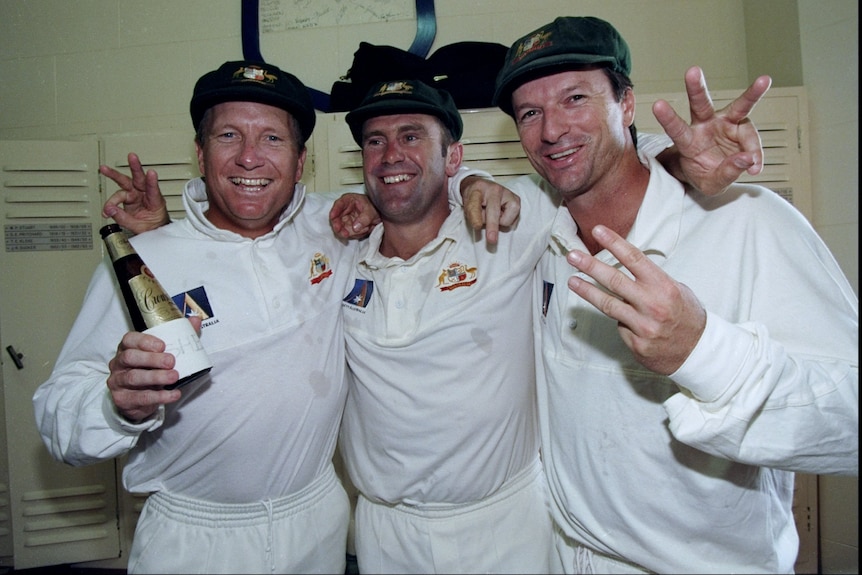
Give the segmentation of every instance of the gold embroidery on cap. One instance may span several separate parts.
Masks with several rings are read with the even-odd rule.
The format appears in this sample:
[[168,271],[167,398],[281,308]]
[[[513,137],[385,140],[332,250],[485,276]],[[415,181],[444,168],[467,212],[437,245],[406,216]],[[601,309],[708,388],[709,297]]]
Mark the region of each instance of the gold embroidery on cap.
[[517,49],[513,62],[516,63],[529,54],[538,50],[544,49],[552,45],[554,43],[550,39],[553,33],[550,31],[539,31],[521,42]]
[[277,76],[261,68],[253,66],[243,66],[233,73],[233,80],[248,80],[260,82],[273,83],[277,80]]
[[387,82],[380,86],[380,87],[374,95],[375,97],[393,94],[411,94],[414,89],[412,85],[404,81],[394,81],[392,82]]

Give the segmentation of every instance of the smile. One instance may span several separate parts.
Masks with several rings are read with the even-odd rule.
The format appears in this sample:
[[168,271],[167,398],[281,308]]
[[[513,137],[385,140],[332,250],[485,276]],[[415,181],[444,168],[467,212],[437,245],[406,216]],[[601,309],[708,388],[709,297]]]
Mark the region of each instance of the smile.
[[579,148],[573,148],[557,153],[548,155],[553,160],[557,160],[575,153]]
[[229,179],[233,184],[238,185],[250,187],[262,187],[268,185],[272,180],[265,178],[255,178],[257,179],[246,178],[234,177]]
[[411,180],[413,176],[405,174],[399,174],[401,175],[389,176],[383,176],[382,178],[383,182],[387,184],[391,184],[403,182]]

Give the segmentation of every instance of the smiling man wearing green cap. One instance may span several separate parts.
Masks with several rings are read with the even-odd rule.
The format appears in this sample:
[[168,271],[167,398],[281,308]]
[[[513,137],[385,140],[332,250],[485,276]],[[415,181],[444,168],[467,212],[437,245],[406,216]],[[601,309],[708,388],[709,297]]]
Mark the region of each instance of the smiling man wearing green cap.
[[[76,466],[127,455],[122,481],[129,492],[149,494],[137,523],[128,563],[128,573],[345,573],[350,503],[331,463],[347,389],[340,303],[353,278],[354,245],[334,238],[327,223],[330,200],[306,193],[301,178],[316,115],[306,88],[297,78],[273,65],[255,61],[230,61],[198,78],[189,104],[201,177],[188,181],[182,194],[187,217],[129,240],[182,309],[205,310],[200,339],[214,363],[209,375],[181,391],[162,388],[177,379],[172,356],[154,336],[132,331],[108,261],[96,271],[80,313],[49,380],[37,390],[34,400],[37,420],[45,443],[56,458]],[[132,180],[103,166],[103,174],[130,185]],[[129,158],[142,188],[144,172]],[[150,171],[149,182],[157,188],[155,173]]]
[[[537,174],[506,183],[523,198],[551,192],[561,200],[538,272],[534,309],[539,338],[538,395],[543,461],[552,495],[558,549],[567,572],[624,573],[792,573],[799,545],[793,518],[793,472],[858,475],[858,304],[856,295],[821,239],[792,205],[761,186],[735,184],[715,197],[687,189],[653,159],[644,160],[637,155],[630,52],[614,26],[597,18],[561,17],[517,40],[510,49],[496,85],[496,103],[514,119],[525,152]],[[755,102],[763,85],[748,89]]]
[[463,156],[461,115],[448,93],[409,78],[378,83],[345,119],[362,151],[365,191],[382,219],[360,250],[354,287],[343,302],[350,387],[342,423],[341,448],[349,474],[360,493],[356,510],[356,550],[360,573],[554,573],[550,504],[539,458],[539,438],[535,415],[533,351],[529,300],[532,274],[548,232],[548,222],[538,222],[534,230],[525,224],[502,236],[495,250],[489,251],[481,234],[474,234],[448,192],[449,178],[457,173]]

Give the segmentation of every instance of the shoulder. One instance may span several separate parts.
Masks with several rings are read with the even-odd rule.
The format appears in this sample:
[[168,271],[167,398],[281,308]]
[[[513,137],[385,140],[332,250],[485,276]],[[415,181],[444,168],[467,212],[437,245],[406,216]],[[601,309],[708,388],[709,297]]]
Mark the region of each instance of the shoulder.
[[329,217],[329,213],[332,207],[333,199],[330,194],[323,194],[312,192],[306,194],[303,200],[303,204],[294,221],[296,224],[301,226],[329,236],[334,236],[330,226]]
[[351,257],[358,248],[359,240],[345,240],[336,236],[331,227],[329,215],[333,200],[331,195],[313,192],[307,194],[299,211],[287,225],[278,232],[282,241],[298,241],[307,246],[315,246],[315,249],[323,249],[340,257]]
[[782,246],[782,251],[805,250],[822,251],[823,242],[807,218],[787,200],[771,189],[756,184],[733,184],[723,193],[713,196],[706,196],[696,191],[689,190],[686,196],[691,201],[689,214],[694,215],[694,219],[688,221],[691,226],[713,230],[726,236],[731,234],[759,244],[765,242]]
[[129,240],[133,247],[137,249],[151,249],[158,248],[177,241],[191,237],[193,230],[187,218],[181,218],[161,227],[132,236]]
[[558,192],[545,180],[537,174],[529,174],[512,179],[501,181],[501,185],[505,186],[520,198],[520,220],[529,220],[539,227],[543,227],[543,223],[549,223],[554,217],[561,203],[561,198]]
[[777,220],[781,222],[789,221],[807,224],[807,219],[787,200],[774,191],[766,187],[755,184],[738,183],[730,185],[723,193],[711,196],[707,196],[696,190],[688,189],[688,194],[691,199],[708,211],[720,209],[724,211],[732,211],[738,217],[752,218],[757,219],[765,217],[770,220]]

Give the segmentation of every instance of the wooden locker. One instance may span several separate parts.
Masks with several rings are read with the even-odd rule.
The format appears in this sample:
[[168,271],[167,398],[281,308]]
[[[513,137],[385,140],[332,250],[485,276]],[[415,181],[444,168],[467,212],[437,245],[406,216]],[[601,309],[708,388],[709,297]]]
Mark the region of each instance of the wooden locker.
[[[129,176],[128,153],[133,152],[139,156],[145,171],[151,169],[156,170],[159,177],[159,186],[166,199],[168,209],[172,219],[179,219],[185,217],[181,196],[186,181],[200,175],[193,138],[194,134],[191,130],[151,133],[147,134],[123,134],[107,135],[103,137],[103,163]],[[119,188],[113,181],[102,177],[106,199]]]
[[99,150],[96,139],[78,141],[0,141],[0,191],[4,232],[0,249],[0,341],[2,347],[3,425],[6,441],[5,457],[0,462],[0,482],[5,483],[0,518],[0,563],[20,569],[119,556],[117,497],[115,462],[111,461],[78,469],[53,460],[36,430],[32,400],[35,389],[47,379],[80,306],[91,275],[102,256],[102,242],[99,236],[101,203],[98,179]]
[[[744,174],[740,177],[739,182],[755,183],[771,189],[791,203],[813,223],[812,194],[810,172],[810,150],[808,142],[808,102],[804,87],[779,87],[770,89],[750,115],[758,130],[764,151],[764,166],[762,172],[755,176]],[[667,100],[682,118],[690,122],[687,94],[683,93],[653,94],[637,97],[635,124],[640,132],[659,133],[663,132],[652,112],[652,104],[659,99]],[[715,109],[723,108],[740,94],[736,91],[718,91],[711,94]]]

